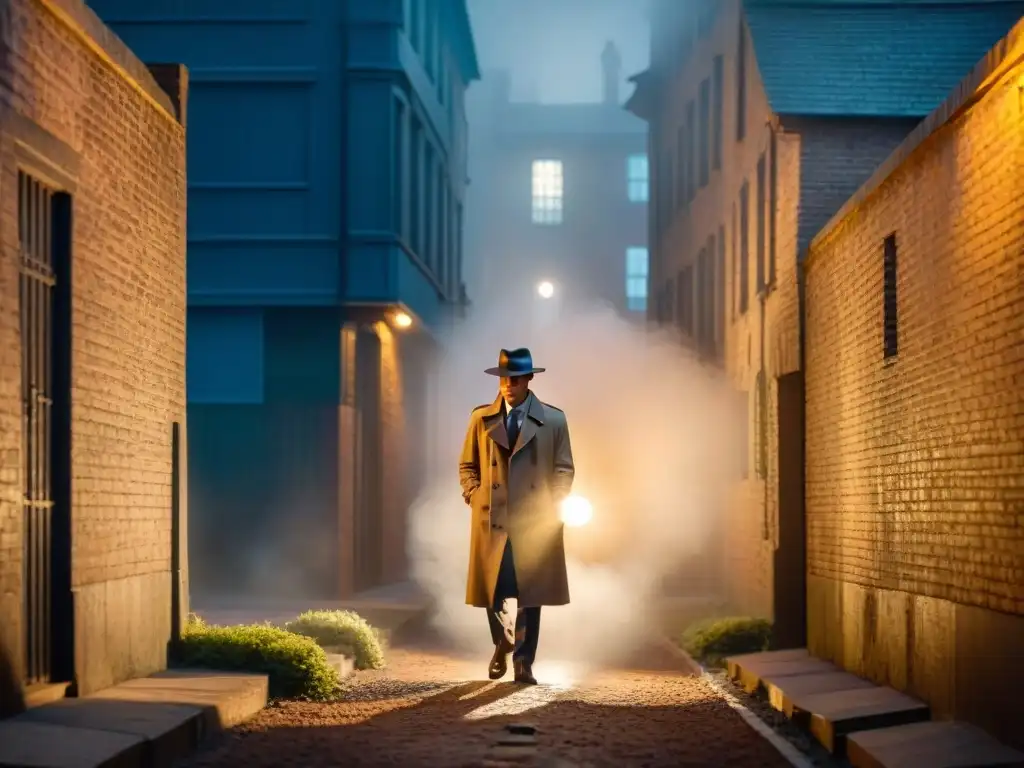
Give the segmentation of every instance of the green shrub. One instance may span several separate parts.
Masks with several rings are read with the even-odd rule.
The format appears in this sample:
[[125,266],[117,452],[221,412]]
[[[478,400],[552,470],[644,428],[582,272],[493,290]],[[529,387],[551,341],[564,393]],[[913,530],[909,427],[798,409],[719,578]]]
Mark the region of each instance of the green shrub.
[[357,669],[378,669],[384,665],[384,656],[381,640],[376,630],[364,619],[355,612],[342,610],[334,611],[308,611],[300,615],[296,620],[285,625],[288,631],[311,638],[321,646],[327,648],[337,648],[339,652],[353,659],[354,665]]
[[336,694],[340,682],[336,670],[329,665],[324,650],[311,639],[270,625],[211,626],[192,615],[183,631],[181,643],[175,649],[175,666],[268,674],[270,698],[302,698],[314,700],[328,700]]
[[748,617],[725,617],[698,621],[684,631],[679,644],[694,658],[709,667],[721,667],[726,657],[768,650],[771,641],[772,625],[768,620]]

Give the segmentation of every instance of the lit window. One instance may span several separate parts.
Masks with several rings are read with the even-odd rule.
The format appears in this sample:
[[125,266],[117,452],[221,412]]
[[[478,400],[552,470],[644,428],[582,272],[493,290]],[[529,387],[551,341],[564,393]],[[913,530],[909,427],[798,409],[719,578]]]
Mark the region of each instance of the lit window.
[[562,223],[563,215],[563,170],[561,161],[553,160],[538,160],[533,162],[532,169],[532,220],[534,224],[553,225]]
[[631,202],[647,202],[649,198],[649,168],[647,155],[633,155],[628,158],[627,163],[628,197]]
[[626,290],[627,308],[631,311],[641,312],[646,311],[648,290],[648,249],[643,247],[629,247],[626,252]]

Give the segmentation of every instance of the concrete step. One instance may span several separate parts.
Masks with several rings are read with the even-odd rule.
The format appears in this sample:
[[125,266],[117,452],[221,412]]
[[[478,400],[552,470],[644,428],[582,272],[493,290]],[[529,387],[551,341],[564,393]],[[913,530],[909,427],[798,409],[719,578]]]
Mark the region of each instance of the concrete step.
[[742,669],[747,669],[753,671],[766,664],[804,660],[812,657],[805,648],[792,649],[763,652],[733,656],[726,659],[727,673],[733,680],[738,680]]
[[988,768],[1024,768],[1024,754],[1002,744],[977,727],[957,721],[925,722],[852,733],[847,736],[847,758],[854,768]]
[[864,731],[926,721],[930,716],[929,706],[914,698],[888,687],[871,686],[866,688],[809,694],[792,697],[792,716],[795,722],[807,726],[816,739],[833,754],[844,755],[847,735],[856,731]]
[[0,768],[165,768],[194,751],[205,739],[256,714],[267,704],[267,676],[199,671],[176,670],[126,682],[84,698],[64,699],[29,710],[14,718],[0,722]]
[[761,678],[761,687],[766,691],[770,704],[788,717],[793,717],[794,701],[802,696],[841,691],[865,689],[875,687],[870,681],[839,670],[795,676],[770,674]]

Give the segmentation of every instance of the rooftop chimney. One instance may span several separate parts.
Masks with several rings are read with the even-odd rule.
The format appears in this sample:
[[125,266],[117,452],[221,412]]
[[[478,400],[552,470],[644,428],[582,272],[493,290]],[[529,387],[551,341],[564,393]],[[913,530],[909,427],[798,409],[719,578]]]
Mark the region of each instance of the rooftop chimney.
[[612,41],[608,41],[602,51],[601,60],[603,75],[603,103],[608,106],[620,107],[620,101],[619,91],[621,74],[621,59],[618,48]]

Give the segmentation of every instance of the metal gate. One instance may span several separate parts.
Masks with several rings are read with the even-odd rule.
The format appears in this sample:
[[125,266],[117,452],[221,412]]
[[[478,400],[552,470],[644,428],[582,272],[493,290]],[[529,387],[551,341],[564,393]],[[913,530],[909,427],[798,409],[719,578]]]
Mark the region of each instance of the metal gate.
[[55,286],[53,213],[54,191],[25,172],[19,172],[19,234],[21,261],[20,286],[22,369],[24,554],[23,570],[26,683],[50,683],[53,669],[52,582],[53,459],[52,438],[53,423],[54,291]]

